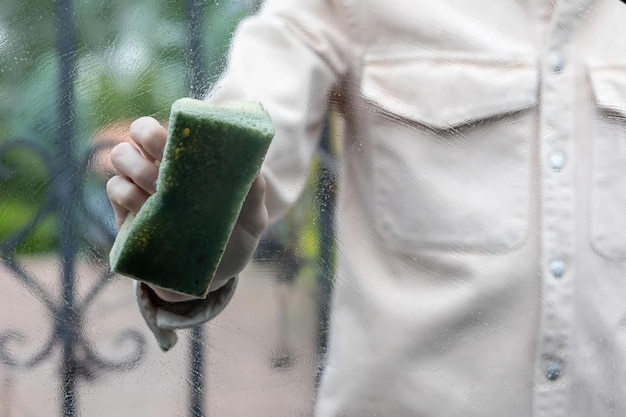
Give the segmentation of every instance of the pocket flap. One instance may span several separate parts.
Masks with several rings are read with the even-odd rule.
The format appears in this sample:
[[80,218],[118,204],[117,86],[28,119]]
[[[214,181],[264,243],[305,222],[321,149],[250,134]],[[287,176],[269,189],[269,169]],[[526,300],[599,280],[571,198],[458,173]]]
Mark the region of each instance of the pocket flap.
[[393,58],[385,57],[373,57],[366,60],[364,68],[361,92],[364,97],[385,112],[438,129],[449,129],[483,119],[524,110],[537,104],[537,72],[535,64],[525,61],[505,61],[493,59],[447,59],[442,57],[429,59],[410,57]]
[[594,96],[598,107],[621,115],[622,117],[626,117],[626,66],[616,66],[612,67],[590,68],[589,73]]

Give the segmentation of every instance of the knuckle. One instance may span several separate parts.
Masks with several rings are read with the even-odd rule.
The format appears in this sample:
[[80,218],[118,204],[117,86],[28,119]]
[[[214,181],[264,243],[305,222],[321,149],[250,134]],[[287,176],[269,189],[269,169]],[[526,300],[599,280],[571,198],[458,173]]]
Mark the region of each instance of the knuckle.
[[136,141],[140,142],[144,141],[154,135],[159,124],[154,118],[148,116],[144,116],[137,119],[131,123],[129,132],[131,137]]
[[138,118],[132,122],[131,123],[129,128],[129,132],[131,136],[133,136],[142,130],[143,126],[147,121],[150,117],[144,116]]
[[122,180],[120,176],[116,175],[112,177],[106,182],[106,190],[107,194],[110,198],[115,196],[117,189],[119,186],[120,181]]
[[130,211],[134,212],[138,211],[142,204],[142,199],[139,190],[132,186],[123,188],[119,195],[119,205],[125,208]]
[[120,176],[115,176],[107,181],[106,186],[107,194],[112,203],[128,210],[134,210],[138,208],[138,203],[141,199],[139,190],[132,184]]
[[110,155],[110,159],[113,166],[117,169],[120,162],[132,149],[132,145],[127,142],[123,142],[114,146],[111,150]]

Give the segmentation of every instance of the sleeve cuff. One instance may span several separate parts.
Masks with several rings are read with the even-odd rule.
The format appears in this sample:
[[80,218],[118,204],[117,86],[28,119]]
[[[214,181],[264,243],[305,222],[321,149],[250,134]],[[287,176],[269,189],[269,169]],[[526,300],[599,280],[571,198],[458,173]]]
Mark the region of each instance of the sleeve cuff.
[[210,293],[205,299],[192,300],[178,303],[172,303],[161,300],[147,284],[138,281],[134,282],[135,294],[141,314],[155,337],[161,349],[167,351],[174,347],[178,339],[175,330],[194,327],[202,324],[214,318],[225,308],[233,296],[239,277],[235,276],[219,289]]

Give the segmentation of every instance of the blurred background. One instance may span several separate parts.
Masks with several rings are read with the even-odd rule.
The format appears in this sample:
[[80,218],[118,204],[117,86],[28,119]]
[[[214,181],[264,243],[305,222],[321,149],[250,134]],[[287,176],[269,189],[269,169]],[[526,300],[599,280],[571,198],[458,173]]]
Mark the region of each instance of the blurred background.
[[32,0],[28,2],[0,1],[0,417],[53,416],[303,416],[311,416],[319,368],[323,366],[326,324],[333,269],[334,122],[331,116],[301,202],[280,222],[267,231],[251,266],[244,272],[238,293],[223,314],[204,327],[180,333],[180,342],[172,352],[162,353],[144,324],[133,299],[131,281],[108,271],[108,253],[117,230],[103,186],[111,174],[107,150],[126,138],[130,121],[147,114],[166,122],[172,101],[184,96],[201,97],[217,79],[224,66],[230,38],[238,22],[258,9],[260,1],[138,0]]

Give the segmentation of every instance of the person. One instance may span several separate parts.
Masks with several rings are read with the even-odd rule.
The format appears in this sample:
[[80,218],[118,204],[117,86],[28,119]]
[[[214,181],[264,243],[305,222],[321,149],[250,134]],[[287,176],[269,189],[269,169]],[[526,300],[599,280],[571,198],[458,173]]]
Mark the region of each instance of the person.
[[[241,99],[260,101],[272,117],[277,132],[260,175],[251,190],[211,292],[206,300],[179,300],[164,291],[138,285],[139,302],[160,342],[166,346],[174,329],[207,321],[224,307],[266,224],[277,218],[298,198],[328,107],[341,113],[343,129],[337,215],[338,264],[333,297],[327,363],[322,376],[315,411],[317,417],[431,417],[626,416],[626,24],[626,7],[618,0],[471,1],[439,0],[268,0],[258,14],[242,22],[233,39],[227,71],[206,99],[218,104]],[[132,124],[132,136],[138,147],[122,146],[111,154],[119,174],[106,185],[119,222],[151,194],[167,134],[154,119],[142,118]]]

